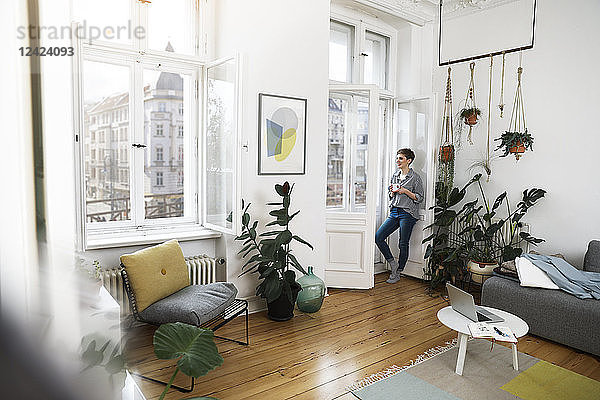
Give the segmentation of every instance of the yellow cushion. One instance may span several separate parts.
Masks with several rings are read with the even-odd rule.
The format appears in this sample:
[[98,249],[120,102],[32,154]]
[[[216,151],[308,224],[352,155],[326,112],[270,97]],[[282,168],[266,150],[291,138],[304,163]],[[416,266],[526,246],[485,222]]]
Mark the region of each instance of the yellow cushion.
[[148,248],[140,250],[132,254],[122,255],[119,260],[124,265],[137,302],[138,313],[142,311],[153,303],[170,295],[190,284],[188,272],[182,250],[176,240],[171,240],[162,244]]

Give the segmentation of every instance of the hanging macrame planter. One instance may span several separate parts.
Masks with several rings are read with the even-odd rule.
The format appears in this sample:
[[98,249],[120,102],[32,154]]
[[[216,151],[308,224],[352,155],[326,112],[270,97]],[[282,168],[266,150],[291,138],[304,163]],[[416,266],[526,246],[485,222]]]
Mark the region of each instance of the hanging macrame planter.
[[505,55],[506,55],[503,51],[502,56],[502,63],[501,84],[500,101],[498,105],[498,107],[500,111],[500,118],[503,118],[503,113],[505,105],[504,102],[504,91],[505,61]]
[[526,126],[525,113],[521,85],[521,81],[523,69],[520,64],[517,71],[518,75],[518,82],[508,130],[498,138],[494,140],[501,142],[495,150],[502,149],[505,151],[501,156],[501,158],[513,153],[517,161],[527,149],[532,150],[533,138],[529,133]]
[[448,68],[448,75],[446,89],[444,108],[442,119],[442,137],[443,139],[439,154],[441,162],[448,162],[454,160],[453,130],[452,115],[452,105],[451,82],[451,68]]
[[470,70],[470,82],[469,87],[467,91],[464,108],[460,112],[459,116],[461,123],[469,127],[468,140],[470,144],[473,144],[472,137],[472,132],[473,126],[477,124],[479,117],[481,114],[481,110],[476,107],[475,98],[474,77],[474,73],[475,63],[471,62],[469,66]]
[[452,102],[451,81],[451,69],[449,66],[447,81],[444,108],[442,115],[441,131],[442,135],[442,143],[439,150],[439,158],[438,181],[439,182],[443,183],[445,190],[450,190],[453,186],[455,149],[454,142]]

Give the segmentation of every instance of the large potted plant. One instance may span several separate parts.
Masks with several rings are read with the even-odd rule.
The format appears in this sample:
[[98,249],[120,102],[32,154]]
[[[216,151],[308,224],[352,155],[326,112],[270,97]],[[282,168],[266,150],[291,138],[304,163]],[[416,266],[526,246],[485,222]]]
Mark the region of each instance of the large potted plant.
[[290,222],[298,215],[299,211],[290,214],[289,210],[293,186],[286,182],[282,185],[276,184],[275,191],[281,197],[281,201],[267,204],[267,205],[281,207],[268,213],[276,219],[266,224],[266,227],[275,226],[279,228],[258,234],[256,229],[259,221],[252,222],[248,211],[250,204],[245,205],[242,201],[243,214],[242,219],[243,233],[235,239],[243,242],[243,247],[239,252],[246,261],[242,268],[242,275],[250,272],[259,274],[260,282],[256,289],[256,295],[267,300],[269,318],[278,321],[285,321],[293,317],[293,311],[298,293],[302,288],[296,281],[296,275],[292,268],[306,274],[305,270],[294,255],[290,245],[294,241],[307,246],[313,249],[312,245],[298,236],[292,234],[289,228]]
[[435,195],[435,205],[429,209],[434,209],[433,222],[424,229],[431,229],[431,234],[422,241],[428,243],[424,257],[427,261],[427,267],[425,271],[425,276],[430,282],[430,289],[435,289],[440,285],[448,281],[462,280],[465,270],[464,262],[460,257],[458,242],[452,229],[457,220],[463,215],[469,207],[465,206],[457,210],[457,206],[464,198],[468,187],[476,181],[476,177],[460,189],[451,187],[442,181],[436,182]]
[[[477,174],[474,178],[478,185],[480,198],[465,204],[463,208],[464,212],[460,219],[462,228],[457,237],[460,256],[468,261],[469,269],[473,275],[472,280],[482,283],[486,275],[491,275],[495,267],[504,262],[512,261],[522,253],[522,243],[526,242],[536,245],[544,240],[532,236],[527,232],[521,231],[522,225],[521,219],[534,204],[546,195],[544,190],[535,188],[524,191],[522,197],[516,208],[512,211],[507,197],[507,191],[498,195],[493,204],[489,203],[480,181],[481,174]],[[505,217],[499,217],[499,208],[504,203],[507,211]]]

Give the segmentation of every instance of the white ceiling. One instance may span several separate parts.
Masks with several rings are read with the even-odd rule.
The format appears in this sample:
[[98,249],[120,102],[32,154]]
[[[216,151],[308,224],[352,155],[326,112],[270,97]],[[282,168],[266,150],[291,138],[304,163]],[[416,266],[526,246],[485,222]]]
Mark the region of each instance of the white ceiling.
[[[434,21],[439,11],[439,0],[342,0],[340,1],[332,0],[337,3],[351,4],[363,6],[397,17],[422,25],[425,23]],[[444,0],[444,14],[459,14],[473,12],[484,9],[519,0]]]

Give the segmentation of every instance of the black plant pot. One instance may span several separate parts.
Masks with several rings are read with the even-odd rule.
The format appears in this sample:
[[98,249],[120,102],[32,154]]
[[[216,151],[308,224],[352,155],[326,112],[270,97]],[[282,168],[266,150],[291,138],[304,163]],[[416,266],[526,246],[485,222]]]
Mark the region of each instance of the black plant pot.
[[280,296],[274,301],[270,303],[267,303],[268,311],[268,315],[269,319],[276,321],[286,321],[294,317],[293,311],[298,294],[299,290],[292,290],[292,297],[294,301],[291,304],[288,297],[283,291]]

